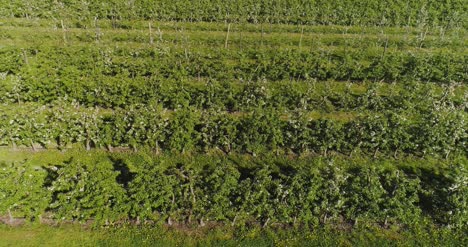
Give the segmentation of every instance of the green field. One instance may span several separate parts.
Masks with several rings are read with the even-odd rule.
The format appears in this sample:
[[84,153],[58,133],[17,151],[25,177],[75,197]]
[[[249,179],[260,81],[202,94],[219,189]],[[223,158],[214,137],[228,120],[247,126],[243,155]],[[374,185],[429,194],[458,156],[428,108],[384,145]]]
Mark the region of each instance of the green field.
[[333,229],[323,229],[305,232],[294,230],[287,231],[279,229],[269,230],[252,229],[248,230],[235,230],[228,228],[218,229],[201,229],[155,228],[126,226],[115,229],[107,229],[91,230],[84,227],[64,225],[54,227],[48,226],[23,226],[19,228],[0,226],[0,236],[2,240],[0,246],[65,246],[88,246],[220,246],[352,246],[448,246],[464,246],[467,242],[463,232],[454,233],[447,230],[422,229],[400,233],[394,230],[385,230],[373,228],[359,229],[349,232]]
[[468,89],[468,5],[463,1],[394,1],[385,4],[375,0],[306,1],[297,0],[185,1],[81,1],[13,1],[0,3],[0,246],[74,245],[79,246],[147,245],[234,246],[415,246],[465,246],[468,240]]

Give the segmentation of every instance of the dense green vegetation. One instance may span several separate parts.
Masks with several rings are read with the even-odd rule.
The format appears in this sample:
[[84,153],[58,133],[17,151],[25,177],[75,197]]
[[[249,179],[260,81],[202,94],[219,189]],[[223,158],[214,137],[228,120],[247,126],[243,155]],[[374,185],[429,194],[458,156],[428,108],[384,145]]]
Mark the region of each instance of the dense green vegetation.
[[329,151],[339,152],[350,156],[356,152],[391,155],[395,157],[399,154],[411,154],[421,156],[428,154],[441,156],[446,158],[450,155],[466,155],[467,147],[467,125],[464,113],[455,111],[451,108],[425,113],[418,119],[410,119],[403,113],[382,110],[379,115],[359,116],[353,119],[342,121],[321,118],[310,120],[305,110],[284,113],[271,106],[256,108],[240,116],[214,110],[200,111],[193,107],[183,107],[169,113],[160,106],[139,105],[122,110],[109,111],[92,109],[82,109],[77,106],[68,108],[61,106],[36,109],[19,113],[15,112],[3,115],[0,121],[0,143],[14,146],[23,145],[35,149],[36,143],[46,147],[66,148],[69,144],[80,143],[89,150],[91,147],[106,148],[111,151],[113,147],[127,147],[136,150],[142,148],[153,148],[156,152],[165,151],[191,152],[196,151],[207,152],[214,149],[229,153],[234,152],[256,154],[266,152],[286,153],[291,152],[298,154],[311,152],[326,155]]
[[386,227],[390,225],[406,227],[429,222],[459,229],[465,228],[468,220],[467,200],[468,196],[466,158],[460,158],[447,161],[428,159],[421,160],[405,159],[401,160],[385,159],[373,160],[365,158],[295,158],[272,156],[262,156],[258,158],[247,156],[189,155],[151,155],[146,153],[110,155],[104,152],[90,152],[86,154],[71,153],[60,155],[56,154],[10,164],[4,163],[0,172],[0,212],[39,221],[46,217],[61,221],[68,220],[84,222],[91,220],[96,224],[115,224],[124,220],[134,221],[138,224],[189,224],[202,225],[212,223],[236,226],[259,225],[264,227],[277,224],[292,227],[308,228],[331,224],[378,224]]
[[117,20],[124,19],[149,19],[170,21],[243,22],[260,22],[321,25],[351,25],[394,26],[436,25],[446,27],[466,25],[467,6],[463,0],[445,0],[441,1],[431,0],[415,1],[398,0],[390,2],[383,2],[375,0],[364,0],[357,3],[351,0],[339,0],[335,1],[317,0],[310,1],[298,0],[243,0],[239,1],[199,0],[195,1],[187,0],[158,0],[126,1],[122,0],[104,1],[95,0],[89,1],[70,0],[64,1],[39,0],[35,1],[13,0],[4,2],[0,6],[0,16],[6,17],[74,19],[80,22],[88,22],[96,18]]
[[[11,146],[65,148],[72,143],[91,148],[130,148],[134,150],[150,147],[156,151],[201,152],[220,151],[255,154],[266,152],[303,154],[312,153],[327,155],[330,151],[350,155],[361,152],[376,156],[380,154],[397,157],[402,154],[448,156],[466,155],[466,83],[467,72],[463,30],[451,31],[445,34],[430,32],[421,39],[418,29],[383,28],[367,29],[334,27],[329,29],[307,26],[306,32],[293,26],[275,25],[259,29],[259,25],[243,24],[226,31],[226,25],[201,23],[187,24],[155,22],[152,30],[143,22],[127,23],[129,28],[115,27],[104,21],[96,25],[95,29],[51,29],[55,21],[26,22],[8,18],[3,26],[7,31],[0,41],[6,47],[1,51],[5,58],[1,64],[0,101],[4,104],[0,120],[0,143]],[[284,32],[302,32],[288,37]]]
[[[42,226],[20,228],[0,227],[0,235],[7,235],[7,245],[22,244],[13,236],[22,231],[31,231],[45,238],[52,232],[79,232],[88,238],[82,245],[110,245],[119,239],[130,245],[189,245],[304,245],[406,245],[466,245],[468,226],[468,73],[467,4],[462,0],[440,1],[321,1],[279,0],[205,1],[88,1],[14,0],[0,2],[0,220],[9,225],[38,223]],[[77,228],[77,223],[94,227],[91,231]],[[50,224],[62,224],[60,228],[49,228]],[[80,240],[66,237],[73,243]]]

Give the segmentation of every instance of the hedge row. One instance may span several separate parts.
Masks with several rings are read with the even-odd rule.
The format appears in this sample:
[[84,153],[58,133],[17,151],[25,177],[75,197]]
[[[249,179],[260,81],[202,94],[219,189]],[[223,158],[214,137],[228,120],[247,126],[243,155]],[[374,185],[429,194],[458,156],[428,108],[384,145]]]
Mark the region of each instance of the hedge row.
[[325,119],[312,119],[303,111],[296,111],[287,115],[273,107],[257,108],[249,112],[235,114],[219,111],[199,111],[191,107],[184,107],[169,113],[157,105],[137,105],[125,109],[110,111],[101,111],[94,109],[67,108],[63,106],[51,108],[41,108],[31,112],[0,114],[0,143],[13,146],[20,145],[32,146],[37,143],[47,146],[63,148],[72,143],[82,143],[89,149],[93,147],[130,147],[134,149],[149,148],[156,150],[186,152],[218,149],[227,153],[236,152],[255,154],[274,151],[278,152],[289,151],[296,153],[313,152],[326,155],[330,150],[351,155],[355,152],[362,151],[377,154],[395,155],[402,153],[420,155],[440,155],[445,156],[460,152],[466,154],[468,134],[465,114],[452,108],[432,109],[414,120],[398,112],[384,111],[376,115],[364,116],[347,121],[336,121]]
[[221,81],[237,79],[248,81],[253,80],[266,79],[270,81],[308,79],[313,78],[321,80],[345,80],[356,81],[371,80],[391,82],[405,80],[427,81],[443,83],[468,81],[467,54],[441,51],[437,53],[409,53],[377,51],[315,50],[292,49],[290,50],[262,49],[237,51],[222,49],[194,50],[188,49],[145,49],[111,48],[104,50],[98,47],[85,46],[61,48],[39,47],[26,50],[4,50],[5,58],[0,65],[0,72],[21,75],[32,88],[40,86],[36,84],[46,84],[42,87],[54,88],[61,84],[77,83],[81,81],[98,82],[109,77],[116,77],[122,80],[141,77],[150,79],[161,78],[209,78]]
[[410,226],[426,221],[462,229],[468,227],[468,178],[466,158],[432,165],[423,160],[414,163],[401,161],[385,161],[322,159],[293,160],[264,157],[260,160],[243,157],[185,157],[159,156],[154,158],[141,154],[124,158],[85,154],[81,157],[75,155],[63,162],[55,161],[49,164],[33,163],[8,165],[2,163],[0,171],[0,213],[26,217],[30,219],[39,219],[45,215],[54,219],[80,221],[94,220],[97,225],[108,224],[124,220],[132,220],[138,223],[175,223],[204,225],[207,221],[234,225],[255,224],[267,225],[278,224],[304,227],[330,224],[361,224],[368,221],[386,226],[394,224]]
[[245,83],[238,81],[227,82],[189,80],[165,79],[150,81],[141,78],[130,80],[121,80],[117,78],[103,78],[98,82],[77,81],[72,83],[55,81],[30,84],[24,81],[18,76],[6,75],[4,79],[0,78],[0,102],[11,105],[32,102],[43,104],[57,104],[64,101],[69,103],[74,102],[87,107],[99,107],[109,109],[126,108],[130,105],[160,103],[166,109],[173,110],[183,107],[192,106],[198,109],[217,109],[230,112],[247,111],[260,106],[272,106],[280,109],[291,110],[301,109],[325,112],[344,111],[379,111],[386,110],[399,111],[414,110],[420,113],[430,108],[436,102],[442,102],[453,105],[457,108],[463,110],[465,100],[462,94],[463,85],[455,83],[441,87],[431,83],[408,82],[388,85],[381,83],[367,82],[360,85],[349,82],[337,82],[331,81],[319,82],[315,80],[299,81],[295,82],[287,81],[270,82],[266,81],[260,81]]
[[431,0],[415,1],[398,0],[389,2],[383,2],[376,0],[364,0],[357,3],[352,0],[339,0],[335,1],[317,0],[310,1],[298,0],[250,0],[232,1],[210,0],[180,0],[176,1],[166,0],[148,0],[132,1],[116,0],[103,2],[96,0],[84,2],[79,0],[73,0],[64,2],[60,1],[39,0],[33,1],[12,0],[3,2],[0,6],[0,16],[7,17],[15,17],[38,18],[61,19],[65,18],[77,20],[77,22],[86,24],[96,18],[116,20],[124,19],[129,20],[145,19],[179,21],[238,22],[256,22],[300,24],[384,26],[416,26],[425,25],[451,27],[466,26],[466,3],[462,0],[441,1]]

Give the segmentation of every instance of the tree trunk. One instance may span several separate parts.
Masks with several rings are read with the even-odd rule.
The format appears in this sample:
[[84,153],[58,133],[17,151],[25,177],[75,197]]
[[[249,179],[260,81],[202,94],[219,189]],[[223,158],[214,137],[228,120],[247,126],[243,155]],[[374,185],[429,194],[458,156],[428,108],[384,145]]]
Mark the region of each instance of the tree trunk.
[[263,28],[263,23],[261,23],[261,47],[263,47],[263,39],[264,35]]
[[65,44],[67,44],[66,30],[64,24],[63,20],[61,20],[61,25],[63,36],[64,45]]
[[270,218],[268,218],[264,223],[262,227],[265,228],[266,228],[270,220]]
[[162,34],[162,33],[159,27],[158,28],[159,41],[162,42],[163,41]]
[[225,44],[224,48],[226,49],[228,48],[228,44],[230,29],[231,25],[229,22],[227,31],[226,35]]
[[36,152],[37,151],[32,140],[30,140],[30,144],[33,151]]
[[299,43],[299,47],[302,47],[302,43],[304,30],[304,26],[302,26],[301,30],[301,34]]
[[238,215],[236,214],[231,224],[231,226],[235,226],[235,225]]
[[86,150],[89,151],[91,149],[89,137],[88,139],[87,137],[86,142]]
[[204,221],[203,220],[203,216],[200,220],[200,226],[203,227],[206,225]]
[[24,63],[27,65],[29,65],[28,57],[27,56],[26,50],[23,49],[23,55]]
[[173,224],[171,217],[168,217],[168,221],[167,222],[169,226],[172,226]]
[[151,22],[148,23],[149,31],[149,43],[152,44],[153,44],[154,40],[153,41],[152,31]]
[[13,217],[11,212],[9,208],[8,210],[9,222],[10,225],[12,225],[14,221],[14,217]]
[[155,151],[156,155],[159,155],[160,152],[159,145],[158,141],[156,141],[155,146]]
[[239,49],[242,50],[242,40],[243,36],[242,33],[242,29],[240,33],[239,45]]

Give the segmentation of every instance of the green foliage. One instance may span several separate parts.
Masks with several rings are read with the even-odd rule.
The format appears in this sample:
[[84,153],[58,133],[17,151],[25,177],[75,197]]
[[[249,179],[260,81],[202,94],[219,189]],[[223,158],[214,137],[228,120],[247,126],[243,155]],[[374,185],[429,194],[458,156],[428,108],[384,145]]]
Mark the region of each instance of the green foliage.
[[[83,154],[71,154],[69,159],[37,159],[18,164],[0,164],[0,214],[36,220],[48,215],[57,220],[86,222],[91,221],[99,226],[131,221],[137,224],[203,225],[251,227],[253,236],[262,228],[316,229],[321,226],[353,226],[357,229],[374,227],[412,229],[418,237],[427,238],[427,232],[418,228],[437,225],[444,229],[465,230],[468,225],[466,80],[466,7],[463,1],[401,0],[384,3],[373,0],[304,1],[300,0],[180,1],[85,1],[14,0],[0,2],[0,26],[5,30],[0,36],[0,145],[18,147],[70,149],[78,146]],[[98,155],[92,150],[106,147],[110,152]],[[352,245],[356,243],[334,241],[335,245]],[[278,245],[278,237],[267,245]]]
[[[65,148],[72,144],[80,144],[87,149],[105,147],[110,150],[114,147],[131,148],[135,151],[141,148],[149,148],[156,151],[179,152],[187,152],[221,150],[226,153],[237,152],[257,155],[263,153],[280,153],[291,151],[297,154],[312,152],[326,156],[333,152],[348,154],[361,153],[371,154],[375,157],[382,155],[412,154],[419,156],[437,156],[446,158],[466,153],[467,137],[465,115],[453,106],[437,106],[422,110],[420,116],[408,116],[407,112],[384,111],[380,114],[366,116],[362,115],[348,121],[339,121],[325,118],[311,119],[306,111],[298,110],[289,116],[277,108],[269,106],[255,108],[250,113],[229,113],[217,110],[200,111],[190,106],[170,112],[157,105],[132,105],[127,109],[121,109],[113,111],[85,108],[64,105],[32,111],[5,113],[0,117],[0,142],[7,145],[35,147],[37,143],[45,147],[55,145],[60,148]],[[417,118],[410,121],[410,117]]]
[[[86,107],[98,106],[104,108],[127,108],[131,105],[160,103],[165,108],[173,110],[190,106],[200,109],[210,108],[232,111],[249,111],[257,107],[271,106],[282,107],[292,110],[297,108],[330,112],[334,110],[366,110],[379,111],[387,109],[408,109],[413,105],[429,105],[431,98],[419,99],[416,92],[423,93],[425,87],[432,87],[422,82],[431,82],[433,89],[435,84],[453,87],[458,86],[467,80],[465,70],[466,56],[456,50],[440,51],[445,59],[440,59],[432,53],[416,53],[412,55],[396,50],[384,57],[366,48],[343,52],[338,47],[325,52],[323,47],[304,49],[294,49],[278,50],[273,48],[261,49],[250,48],[241,50],[221,50],[215,47],[195,47],[196,52],[190,52],[185,49],[166,47],[149,48],[109,47],[97,47],[93,44],[66,47],[40,46],[27,53],[29,61],[27,65],[20,64],[18,70],[13,72],[0,72],[0,102],[11,104],[29,102],[58,105],[67,102]],[[368,61],[391,59],[391,57],[399,57],[395,61],[389,60],[398,67],[392,76],[376,74],[377,69],[386,71],[388,68]],[[353,87],[359,87],[356,82],[366,82],[366,93],[356,93],[351,90],[345,91],[335,82],[331,85],[333,80],[351,80]],[[403,86],[410,85],[412,91],[382,89],[381,83],[369,83],[371,81],[397,82]],[[448,94],[444,100],[455,105],[461,105],[463,100]],[[205,75],[200,66],[212,67],[212,64],[221,67]],[[434,76],[425,72],[448,69],[442,76]],[[348,70],[361,76],[351,76],[340,70]],[[361,65],[355,68],[345,60],[350,60]],[[439,93],[429,92],[431,97],[437,97]],[[18,50],[16,55],[23,56],[22,52]],[[172,68],[179,63],[181,68]],[[316,66],[331,66],[325,69]],[[248,61],[247,65],[242,64],[244,60]]]
[[[19,69],[10,74],[20,76],[16,87],[9,86],[2,90],[7,90],[6,102],[19,101],[49,103],[62,98],[67,98],[88,106],[115,107],[124,107],[130,104],[160,102],[167,108],[174,109],[190,105],[221,106],[225,108],[235,101],[234,107],[245,109],[276,102],[273,97],[274,93],[270,86],[270,82],[293,80],[320,80],[383,81],[387,82],[404,81],[426,81],[447,84],[466,81],[468,76],[465,72],[466,56],[455,51],[440,51],[440,54],[424,53],[407,54],[397,50],[390,52],[384,57],[365,47],[344,52],[338,49],[312,48],[310,50],[291,48],[278,50],[273,48],[265,49],[222,50],[216,47],[200,48],[190,52],[185,49],[166,47],[133,49],[126,47],[97,47],[85,43],[83,46],[57,47],[40,46],[35,48],[35,53],[28,54],[30,61],[27,66],[19,65]],[[202,80],[215,81],[217,86],[224,86],[219,82],[240,81],[260,81],[243,85],[238,92],[227,89],[213,88],[213,83],[209,82],[199,90],[200,86],[187,83]],[[365,101],[360,104],[369,109],[381,109],[384,105]],[[219,66],[208,74],[203,67]],[[285,94],[284,88],[278,88],[279,93]],[[22,56],[22,51],[16,51],[18,56]],[[101,52],[102,48],[110,52]],[[245,60],[249,61],[247,65],[243,64]],[[442,71],[437,74],[430,71]],[[357,66],[346,61],[353,61]],[[367,96],[382,99],[373,95]],[[391,68],[384,64],[392,64]]]
[[52,191],[52,199],[49,206],[49,210],[54,213],[54,217],[59,220],[70,220],[85,221],[90,219],[94,219],[96,224],[105,224],[124,218],[126,214],[126,195],[123,186],[117,182],[118,172],[115,171],[112,163],[108,160],[93,159],[89,157],[76,157],[58,167],[54,174],[55,178],[49,188],[42,188]]
[[208,221],[226,221],[233,220],[237,214],[235,205],[231,199],[236,194],[241,173],[234,167],[221,160],[219,163],[211,162],[205,164],[198,180],[197,181],[197,186],[199,186],[203,192],[203,195],[199,198],[203,210],[198,214],[201,214],[201,219],[204,219]]
[[107,2],[91,1],[84,3],[80,1],[52,2],[41,0],[32,2],[17,0],[2,3],[0,15],[5,17],[48,18],[58,19],[63,18],[74,19],[81,25],[86,25],[95,18],[112,20],[151,19],[170,21],[238,22],[263,23],[313,24],[332,25],[397,26],[420,26],[431,25],[455,27],[464,26],[462,20],[467,17],[463,13],[466,8],[462,0],[450,1],[406,1],[400,0],[385,4],[372,0],[364,0],[359,5],[349,0],[341,0],[332,2],[326,1],[268,0],[257,1],[249,0],[226,2],[217,0],[203,1],[187,1],[149,0],[130,2],[119,0]]
[[193,149],[199,138],[199,133],[196,127],[198,127],[200,119],[200,114],[192,108],[183,108],[175,110],[173,117],[170,120],[168,124],[168,128],[165,129],[168,142],[167,141],[167,146],[169,150],[173,150],[184,153]]
[[97,226],[124,220],[134,220],[140,224],[210,224],[215,222],[233,226],[260,225],[264,227],[281,224],[304,228],[322,225],[351,224],[358,226],[377,224],[387,226],[416,226],[426,221],[462,230],[467,225],[466,180],[466,158],[462,157],[447,162],[423,160],[413,163],[403,160],[384,160],[324,158],[295,159],[266,156],[255,158],[244,156],[170,156],[164,155],[156,156],[140,153],[131,155],[101,156],[97,157],[72,155],[68,161],[48,163],[45,169],[16,164],[2,166],[0,190],[2,212],[36,218],[46,213],[59,220],[93,221]]
[[422,195],[421,197],[425,211],[433,214],[432,216],[436,221],[444,224],[448,224],[452,227],[465,228],[468,226],[468,221],[466,207],[467,203],[466,192],[466,186],[468,174],[467,173],[465,160],[458,160],[453,162],[446,170],[439,170],[436,168],[428,168],[420,171],[424,177],[421,177],[422,182]]
[[130,215],[131,217],[151,220],[166,220],[172,216],[173,218],[173,211],[177,210],[175,198],[177,191],[178,182],[176,177],[172,174],[165,173],[166,167],[162,164],[154,164],[150,157],[141,156],[140,160],[130,162],[129,165],[134,173],[136,174],[132,181],[128,185],[129,203],[131,208]]
[[277,150],[283,145],[283,121],[280,120],[280,112],[273,108],[265,108],[267,109],[258,108],[246,117],[242,121],[238,126],[239,140],[239,145],[242,145],[242,150],[255,154],[266,150],[263,149],[272,150]]
[[225,112],[213,111],[209,111],[202,115],[202,126],[200,130],[201,136],[200,145],[206,150],[216,148],[222,149],[221,150],[226,153],[229,153],[234,150],[238,149],[236,145],[238,144],[236,140],[239,135],[237,127],[239,124],[239,119],[232,115]]
[[0,214],[4,215],[8,213],[10,217],[15,216],[20,216],[30,220],[37,220],[41,218],[49,204],[51,196],[51,192],[46,189],[46,181],[47,173],[43,168],[22,163],[8,165],[4,163],[0,163]]

